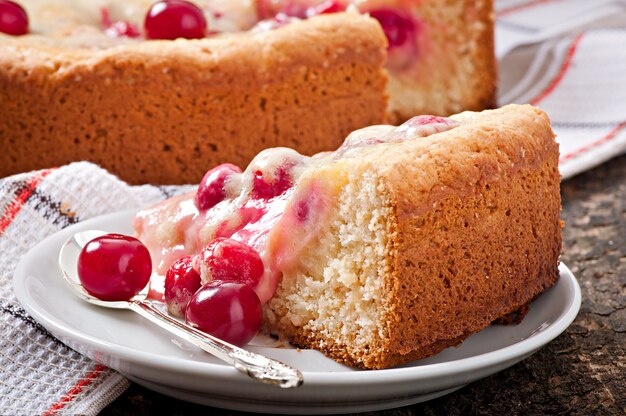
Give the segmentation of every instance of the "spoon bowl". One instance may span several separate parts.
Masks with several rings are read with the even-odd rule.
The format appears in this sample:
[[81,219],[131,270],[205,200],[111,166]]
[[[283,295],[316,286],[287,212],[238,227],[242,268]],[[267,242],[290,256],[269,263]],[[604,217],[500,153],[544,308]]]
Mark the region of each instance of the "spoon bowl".
[[155,301],[147,298],[149,284],[133,297],[126,301],[104,301],[93,296],[86,291],[80,281],[77,268],[79,255],[83,247],[90,241],[108,233],[100,230],[87,230],[75,234],[66,241],[61,248],[59,255],[59,264],[65,281],[72,292],[86,302],[103,307],[117,309],[129,309],[139,314],[167,331],[196,345],[205,351],[230,364],[253,379],[263,383],[285,388],[299,387],[303,382],[303,376],[301,372],[279,361],[243,349],[205,333],[167,314],[162,302]]
[[65,242],[60,251],[59,256],[59,263],[63,272],[64,279],[76,295],[85,301],[103,307],[117,309],[128,309],[130,302],[137,301],[145,301],[148,293],[149,284],[145,287],[128,301],[107,301],[101,300],[90,294],[85,290],[79,278],[77,265],[79,256],[84,246],[90,241],[96,238],[107,234],[108,233],[100,230],[88,230],[75,234]]

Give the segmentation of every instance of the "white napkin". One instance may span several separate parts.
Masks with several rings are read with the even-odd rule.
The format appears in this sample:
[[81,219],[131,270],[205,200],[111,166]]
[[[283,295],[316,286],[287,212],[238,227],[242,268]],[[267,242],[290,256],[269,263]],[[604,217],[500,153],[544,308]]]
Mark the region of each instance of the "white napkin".
[[626,151],[626,0],[501,0],[496,2],[496,49],[500,64],[499,103],[531,103],[545,110],[550,115],[560,148],[560,170],[564,179],[574,176]]
[[[80,355],[53,338],[19,306],[11,289],[12,276],[20,256],[44,238],[75,222],[106,213],[149,205],[188,188],[176,187],[129,186],[96,166],[82,162],[55,169],[23,174],[0,180],[0,384],[0,408],[2,414],[78,414],[95,415],[128,388],[129,382],[119,374]],[[546,110],[551,117],[561,146],[560,168],[565,179],[626,151],[626,0],[498,0],[496,4],[498,21],[496,35],[498,57],[500,64],[500,104],[530,102]]]

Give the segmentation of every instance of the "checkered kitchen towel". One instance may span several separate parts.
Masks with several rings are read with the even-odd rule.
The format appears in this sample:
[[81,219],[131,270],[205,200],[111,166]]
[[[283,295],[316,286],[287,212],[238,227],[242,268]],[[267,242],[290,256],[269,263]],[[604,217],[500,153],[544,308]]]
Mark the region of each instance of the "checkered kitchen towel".
[[185,187],[130,186],[93,164],[81,162],[58,168],[23,174],[0,180],[0,411],[1,415],[67,414],[65,415],[96,414],[125,390],[129,384],[121,375],[78,354],[48,334],[46,330],[25,313],[16,300],[12,290],[12,277],[20,256],[44,238],[69,225],[88,218],[120,210],[143,207],[163,199]]
[[[64,167],[24,174],[0,180],[0,414],[15,415],[48,414],[96,414],[126,389],[129,383],[121,375],[80,355],[53,338],[19,306],[11,289],[12,276],[20,256],[44,238],[75,222],[114,211],[145,206],[166,198],[182,188],[127,185],[98,167],[88,163],[75,163]],[[550,114],[561,145],[561,171],[565,179],[626,151],[626,0],[496,0],[498,22],[496,29],[497,54],[500,62],[500,102],[530,102],[541,107]]]

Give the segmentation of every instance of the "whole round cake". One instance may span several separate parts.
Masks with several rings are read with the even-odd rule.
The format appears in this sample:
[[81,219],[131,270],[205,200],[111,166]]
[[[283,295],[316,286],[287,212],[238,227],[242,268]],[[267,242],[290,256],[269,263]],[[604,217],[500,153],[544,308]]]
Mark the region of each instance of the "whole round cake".
[[132,183],[187,183],[199,181],[205,165],[231,161],[245,166],[262,148],[288,145],[307,155],[336,148],[351,130],[389,120],[399,122],[421,112],[443,115],[466,109],[477,110],[495,105],[492,4],[490,0],[450,2],[441,0],[407,1],[238,0],[164,1],[128,0],[68,1],[30,0],[0,1],[0,11],[14,23],[0,25],[0,144],[5,151],[0,156],[0,176],[82,160],[91,160]]

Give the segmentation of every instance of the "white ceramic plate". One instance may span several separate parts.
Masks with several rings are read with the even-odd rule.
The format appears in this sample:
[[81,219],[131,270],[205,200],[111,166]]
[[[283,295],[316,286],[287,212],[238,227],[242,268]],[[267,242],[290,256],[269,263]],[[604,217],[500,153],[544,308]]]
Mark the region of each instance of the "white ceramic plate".
[[303,387],[284,390],[256,382],[190,344],[180,341],[132,312],[100,308],[81,301],[65,287],[57,261],[59,250],[63,242],[74,232],[89,228],[130,234],[133,212],[127,211],[88,220],[67,228],[41,242],[21,259],[14,278],[14,288],[18,299],[32,316],[60,340],[81,353],[118,371],[130,379],[155,391],[192,402],[244,411],[311,414],[361,412],[392,408],[428,400],[451,392],[471,382],[495,373],[516,363],[530,355],[563,332],[577,315],[581,300],[580,289],[572,273],[562,264],[558,283],[538,298],[521,324],[512,326],[492,326],[469,338],[460,347],[450,348],[435,356],[392,369],[372,371],[356,370],[338,364],[316,351],[264,346],[260,338],[250,349],[293,365],[303,371],[305,379]]

